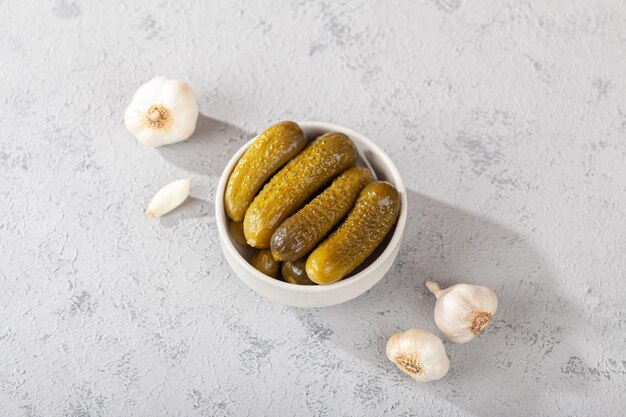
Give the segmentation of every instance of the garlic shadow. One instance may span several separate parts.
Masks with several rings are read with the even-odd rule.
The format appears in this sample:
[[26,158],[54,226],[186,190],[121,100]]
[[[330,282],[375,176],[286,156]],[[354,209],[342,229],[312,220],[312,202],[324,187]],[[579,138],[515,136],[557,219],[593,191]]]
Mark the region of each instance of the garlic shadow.
[[213,202],[190,196],[181,204],[181,205],[171,212],[166,214],[160,218],[160,225],[166,228],[171,228],[177,226],[182,221],[186,219],[194,219],[198,218],[209,217],[213,215],[213,210],[214,204]]
[[[368,362],[369,374],[377,375],[381,389],[402,391],[401,396],[413,396],[416,390],[436,395],[460,408],[482,415],[487,410],[492,410],[493,415],[509,415],[517,409],[521,415],[540,414],[550,396],[561,390],[578,391],[584,389],[579,377],[565,374],[563,367],[577,349],[567,342],[580,317],[580,311],[560,295],[551,271],[539,252],[522,236],[502,225],[413,191],[408,190],[409,214],[402,245],[395,264],[383,280],[361,297],[339,306],[294,314],[309,322],[324,323],[326,340],[350,355]],[[444,287],[462,282],[484,285],[494,289],[499,299],[499,307],[493,322],[484,333],[469,343],[460,345],[447,342],[434,324],[433,313],[435,298],[423,285],[426,280],[436,281]],[[451,364],[450,372],[442,381],[418,386],[386,359],[385,349],[387,340],[392,334],[412,327],[420,327],[439,335],[444,342]]]
[[203,175],[219,176],[234,153],[254,135],[231,124],[200,114],[197,122],[196,131],[188,140],[171,145],[156,148],[157,152],[166,160],[180,168]]

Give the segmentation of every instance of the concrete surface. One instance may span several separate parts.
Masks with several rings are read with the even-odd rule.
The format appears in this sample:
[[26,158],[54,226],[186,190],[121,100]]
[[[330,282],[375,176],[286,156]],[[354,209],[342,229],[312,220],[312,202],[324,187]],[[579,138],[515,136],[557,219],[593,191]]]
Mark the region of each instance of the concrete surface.
[[[36,1],[0,0],[0,416],[389,416],[412,415],[467,416],[623,416],[626,403],[626,275],[626,4],[622,1],[437,0],[380,2],[284,2]],[[219,250],[213,218],[214,190],[221,170],[234,150],[269,124],[283,119],[332,121],[355,129],[378,141],[398,165],[410,190],[410,218],[400,256],[389,275],[367,294],[343,306],[318,310],[299,310],[269,303],[246,288],[229,270]],[[493,286],[502,305],[490,330],[469,345],[446,344],[453,368],[443,381],[426,385],[414,384],[385,359],[384,346],[392,333],[415,326],[435,331],[432,316],[434,301],[422,285],[427,278],[450,284],[463,281]],[[186,143],[153,151],[138,144],[123,128],[122,114],[137,86],[158,73],[182,79],[194,86],[203,115],[196,135]],[[142,212],[154,192],[166,182],[189,175],[193,180],[193,199],[161,221],[149,221]]]

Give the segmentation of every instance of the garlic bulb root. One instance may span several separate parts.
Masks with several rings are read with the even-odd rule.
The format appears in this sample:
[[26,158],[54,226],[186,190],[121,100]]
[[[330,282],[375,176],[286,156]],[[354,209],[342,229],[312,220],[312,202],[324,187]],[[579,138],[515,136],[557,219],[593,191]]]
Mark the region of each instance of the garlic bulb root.
[[419,354],[415,353],[401,353],[395,356],[395,362],[399,368],[403,370],[408,374],[412,376],[423,373],[424,371],[424,366],[422,362]]
[[427,281],[426,286],[437,299],[434,314],[435,323],[441,332],[451,341],[457,343],[466,343],[482,332],[492,321],[498,305],[497,296],[492,289],[482,286],[463,284],[459,284],[443,289],[435,282]]
[[132,100],[125,113],[124,120],[127,129],[134,134],[139,142],[147,146],[156,147],[174,143],[188,139],[194,133],[199,113],[198,106],[191,87],[180,81],[160,76],[152,79],[138,88],[134,95]]
[[154,129],[167,129],[169,126],[172,120],[169,109],[162,105],[158,104],[154,104],[149,107],[145,114],[146,120],[146,125]]
[[475,335],[477,335],[483,331],[492,321],[493,316],[492,313],[482,311],[476,312],[471,315],[469,319],[470,323],[471,323],[470,327],[470,331]]
[[185,201],[189,194],[191,183],[191,179],[182,179],[169,183],[162,188],[155,194],[146,210],[146,215],[150,218],[154,218],[159,217],[173,210]]
[[389,360],[396,364],[398,368],[418,382],[427,382],[437,380],[443,378],[447,373],[449,369],[449,360],[442,342],[436,335],[418,328],[413,328],[401,333],[397,333],[390,338],[386,347],[386,354]]

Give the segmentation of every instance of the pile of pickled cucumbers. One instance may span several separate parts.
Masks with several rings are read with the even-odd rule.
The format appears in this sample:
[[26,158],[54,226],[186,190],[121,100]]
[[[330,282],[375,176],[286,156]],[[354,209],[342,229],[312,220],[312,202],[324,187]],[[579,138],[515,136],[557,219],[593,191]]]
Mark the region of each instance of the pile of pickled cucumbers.
[[309,142],[298,124],[290,121],[284,121],[270,127],[260,134],[239,160],[229,178],[224,197],[225,208],[230,221],[230,234],[236,243],[256,249],[250,264],[267,276],[297,285],[326,285],[335,283],[346,277],[368,258],[393,227],[397,220],[400,208],[400,199],[396,188],[386,181],[374,181],[369,168],[357,167],[358,151],[353,142],[343,133],[329,132]]

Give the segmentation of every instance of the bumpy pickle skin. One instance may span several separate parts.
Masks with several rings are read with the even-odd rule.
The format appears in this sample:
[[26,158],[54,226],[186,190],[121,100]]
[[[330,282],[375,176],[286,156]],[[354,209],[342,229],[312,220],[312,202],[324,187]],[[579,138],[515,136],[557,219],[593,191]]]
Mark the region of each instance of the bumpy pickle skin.
[[358,152],[354,144],[344,133],[328,133],[319,137],[275,174],[256,197],[246,212],[244,219],[244,231],[247,242],[250,246],[262,249],[269,248],[271,236],[283,221],[301,208],[312,195],[336,176],[347,169],[355,165],[358,156]]
[[344,172],[333,181],[331,185],[301,209],[282,223],[272,235],[270,245],[273,257],[281,261],[292,261],[300,259],[310,252],[328,233],[335,225],[341,221],[352,208],[362,189],[374,179],[368,168],[358,167],[353,167]]
[[292,284],[301,285],[318,285],[310,280],[307,275],[305,267],[306,263],[306,258],[295,261],[291,261],[283,262],[281,268],[283,279],[284,281]]
[[271,251],[266,249],[267,250],[259,250],[254,253],[251,263],[254,268],[266,275],[273,278],[279,278],[280,272],[280,262],[276,261],[271,254]]
[[256,195],[268,178],[282,167],[305,147],[307,140],[302,130],[296,123],[289,121],[284,121],[270,127],[260,134],[254,142],[246,151],[237,163],[229,178],[224,196],[224,204],[227,215],[235,222],[241,222],[244,218],[245,213]]
[[400,208],[400,199],[396,188],[388,182],[376,181],[367,185],[362,191],[357,200],[353,209],[345,220],[330,237],[320,244],[309,256],[306,263],[306,271],[309,278],[314,282],[321,285],[326,285],[334,283],[344,278],[364,261],[382,241],[391,229],[397,220]]
[[243,246],[247,246],[247,244],[243,230],[243,223],[241,222],[237,222],[231,221],[229,225],[229,228],[230,234],[237,243]]

